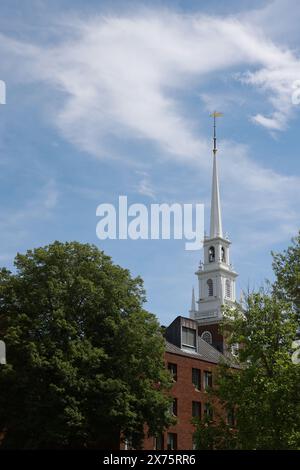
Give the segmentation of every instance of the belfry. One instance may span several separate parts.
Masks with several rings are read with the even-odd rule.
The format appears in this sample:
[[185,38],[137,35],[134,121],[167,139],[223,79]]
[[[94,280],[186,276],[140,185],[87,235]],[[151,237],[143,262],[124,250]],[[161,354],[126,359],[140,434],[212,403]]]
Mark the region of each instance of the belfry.
[[210,225],[210,235],[204,237],[203,247],[204,255],[196,274],[198,278],[198,285],[199,291],[197,300],[195,300],[195,294],[193,289],[190,317],[196,321],[198,325],[198,333],[202,338],[221,352],[225,352],[224,338],[220,332],[218,326],[222,318],[222,305],[233,305],[236,300],[236,293],[235,282],[237,275],[230,262],[230,247],[231,243],[227,236],[223,235],[219,185],[218,172],[216,126],[216,118],[221,116],[221,113],[215,112],[212,114],[213,120],[213,162]]

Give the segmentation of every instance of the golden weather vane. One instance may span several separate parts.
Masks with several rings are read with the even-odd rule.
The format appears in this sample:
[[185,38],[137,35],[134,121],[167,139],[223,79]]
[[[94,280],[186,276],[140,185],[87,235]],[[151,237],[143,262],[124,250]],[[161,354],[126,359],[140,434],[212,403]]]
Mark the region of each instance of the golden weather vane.
[[224,113],[215,111],[209,115],[214,118],[214,122],[213,126],[214,130],[213,135],[213,142],[214,144],[213,151],[215,155],[217,151],[216,142],[216,118],[218,117],[222,117]]

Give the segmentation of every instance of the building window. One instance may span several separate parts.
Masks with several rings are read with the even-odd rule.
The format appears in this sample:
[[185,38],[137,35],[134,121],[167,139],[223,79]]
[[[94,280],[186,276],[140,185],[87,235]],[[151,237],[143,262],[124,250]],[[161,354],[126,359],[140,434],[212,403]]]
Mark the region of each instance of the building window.
[[125,439],[124,444],[124,450],[133,450],[132,441],[130,438],[126,438],[128,439]]
[[192,401],[192,416],[196,418],[201,418],[201,402],[197,401]]
[[173,399],[170,405],[170,411],[173,416],[177,416],[178,408],[178,402],[177,398],[173,398]]
[[164,450],[164,438],[163,434],[158,435],[160,436],[155,437],[154,448],[156,450]]
[[212,336],[211,332],[207,331],[204,331],[201,336],[201,338],[209,344],[212,344]]
[[235,416],[234,409],[232,408],[227,411],[227,423],[230,427],[234,427],[235,425]]
[[204,388],[205,390],[212,387],[212,372],[210,371],[205,371],[204,374]]
[[231,281],[228,279],[227,278],[225,283],[226,287],[226,296],[227,298],[231,298]]
[[212,279],[208,279],[207,281],[208,291],[208,296],[213,296],[213,283]]
[[224,247],[221,247],[221,261],[225,263],[226,262],[225,249]]
[[184,327],[182,327],[182,346],[184,346],[190,348],[196,349],[196,330],[190,328]]
[[192,382],[196,390],[200,390],[201,388],[201,370],[196,368],[192,368]]
[[172,363],[168,363],[168,369],[171,375],[174,382],[178,381],[177,380],[177,364]]
[[173,433],[168,433],[167,450],[177,450],[177,434]]
[[211,403],[205,403],[204,408],[204,415],[207,421],[212,421],[213,417],[213,409]]
[[214,262],[215,260],[215,249],[212,245],[209,249],[209,262]]

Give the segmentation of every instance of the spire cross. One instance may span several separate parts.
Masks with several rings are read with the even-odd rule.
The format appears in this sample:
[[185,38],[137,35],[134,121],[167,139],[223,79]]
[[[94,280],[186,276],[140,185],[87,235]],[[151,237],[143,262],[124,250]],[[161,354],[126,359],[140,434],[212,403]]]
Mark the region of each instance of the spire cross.
[[213,151],[214,155],[215,155],[217,151],[216,140],[216,118],[218,117],[222,117],[223,115],[223,113],[215,111],[209,116],[213,117],[214,121],[213,128]]

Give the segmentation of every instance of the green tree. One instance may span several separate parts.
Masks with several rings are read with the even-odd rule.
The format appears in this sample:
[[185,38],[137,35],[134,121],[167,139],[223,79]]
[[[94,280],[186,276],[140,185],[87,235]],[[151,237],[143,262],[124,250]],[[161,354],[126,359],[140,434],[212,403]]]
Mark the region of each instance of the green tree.
[[228,426],[225,420],[220,416],[218,416],[218,420],[211,421],[206,418],[194,422],[196,429],[194,435],[194,441],[196,445],[197,450],[235,450],[237,445],[236,440],[236,436],[232,429]]
[[[240,370],[233,369],[226,364],[222,364],[219,369],[216,388],[214,394],[223,407],[223,415],[226,415],[226,409],[235,409],[236,428],[231,431],[233,439],[228,439],[229,426],[224,425],[224,421],[216,422],[206,428],[201,428],[203,440],[203,433],[210,433],[210,442],[215,443],[213,448],[264,449],[300,449],[300,366],[293,363],[291,359],[292,343],[295,337],[297,324],[295,312],[290,304],[272,294],[259,292],[248,295],[242,308],[238,305],[234,310],[228,308],[224,310],[223,332],[227,335],[228,346],[238,343],[242,345],[239,351],[239,361],[242,365]],[[198,447],[202,444],[198,441]]]
[[277,296],[290,301],[300,313],[300,230],[298,236],[292,240],[292,244],[282,253],[273,253],[273,267],[276,277],[276,281],[274,287]]
[[[232,319],[227,309],[227,331],[231,329],[230,343],[242,343],[239,358],[244,367],[239,373],[227,380],[220,380],[220,394],[224,393],[224,401],[237,408],[238,438],[242,448],[273,449],[298,448],[300,444],[300,409],[299,366],[292,363],[292,344],[295,337],[297,326],[296,316],[291,305],[285,301],[272,295],[259,292],[248,296],[243,313],[237,308]],[[227,387],[228,383],[232,388],[226,401]]]
[[129,271],[113,264],[110,258],[93,246],[86,244],[57,242],[15,257],[15,274],[3,268],[0,272],[0,326],[1,336],[6,341],[8,365],[0,368],[0,428],[5,429],[5,437],[2,444],[3,448],[69,448],[94,447],[103,448],[118,440],[120,433],[131,440],[134,446],[140,445],[146,423],[150,434],[160,433],[170,423],[168,389],[171,385],[170,378],[164,367],[164,341],[156,318],[142,308],[145,296],[141,279],[131,277]]

